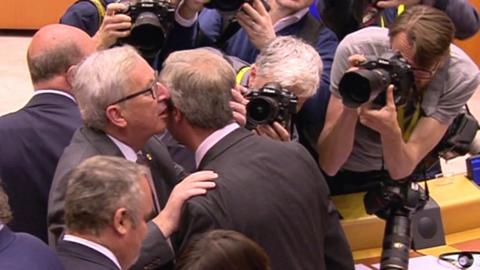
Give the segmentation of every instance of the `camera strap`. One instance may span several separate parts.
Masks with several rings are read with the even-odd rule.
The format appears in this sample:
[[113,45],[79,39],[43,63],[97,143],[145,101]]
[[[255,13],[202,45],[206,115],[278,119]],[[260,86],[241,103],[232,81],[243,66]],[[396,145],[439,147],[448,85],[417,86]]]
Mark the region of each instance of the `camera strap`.
[[420,102],[416,101],[414,105],[413,103],[414,109],[412,117],[408,117],[407,107],[410,105],[408,103],[398,108],[397,120],[399,124],[402,131],[402,136],[405,142],[409,139],[413,131],[417,124],[421,114],[421,106]]

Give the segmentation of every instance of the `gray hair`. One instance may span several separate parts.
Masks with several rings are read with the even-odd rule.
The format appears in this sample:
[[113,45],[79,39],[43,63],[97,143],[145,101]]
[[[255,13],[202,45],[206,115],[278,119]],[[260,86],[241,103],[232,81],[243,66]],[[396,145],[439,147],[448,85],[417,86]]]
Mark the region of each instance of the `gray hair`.
[[74,41],[68,41],[70,42],[63,43],[48,49],[41,54],[33,57],[27,52],[27,62],[32,82],[35,83],[48,80],[58,75],[64,74],[68,69],[70,67],[79,63],[83,59],[84,55],[82,51]]
[[132,46],[123,46],[97,52],[86,59],[77,69],[73,83],[73,87],[80,109],[83,121],[85,126],[103,130],[108,122],[106,114],[106,109],[110,104],[123,97],[127,94],[132,83],[130,79],[130,74],[140,56]]
[[65,201],[65,216],[66,228],[70,231],[75,232],[88,233],[94,235],[98,235],[102,229],[111,224],[113,215],[118,208],[126,208],[133,223],[137,225],[138,219],[138,214],[143,196],[139,196],[142,191],[139,182],[141,176],[151,177],[147,168],[119,157],[99,156],[95,156],[84,161],[66,176],[68,183]]
[[197,127],[207,129],[218,129],[223,127],[233,121],[233,114],[229,103],[232,99],[231,90],[235,85],[235,73],[232,67],[224,58],[204,49],[195,49],[176,52],[171,54],[166,60],[160,75],[160,81],[165,84],[170,91],[171,99],[174,104],[185,116],[189,123]]
[[12,214],[11,209],[8,202],[9,201],[8,196],[6,193],[6,192],[1,184],[2,182],[0,178],[0,224],[6,224],[11,221],[12,217]]
[[287,88],[295,87],[297,96],[308,98],[314,95],[319,86],[323,65],[320,57],[318,53],[313,47],[301,40],[290,36],[281,36],[276,38],[263,49],[257,57],[255,62],[257,75],[271,79],[273,81],[280,83],[282,87]]

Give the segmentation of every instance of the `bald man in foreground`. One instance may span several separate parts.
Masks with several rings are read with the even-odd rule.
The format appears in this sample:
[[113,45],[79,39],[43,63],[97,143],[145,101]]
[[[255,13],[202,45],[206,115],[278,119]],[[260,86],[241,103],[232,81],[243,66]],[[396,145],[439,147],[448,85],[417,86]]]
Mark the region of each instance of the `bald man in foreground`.
[[[32,38],[27,54],[27,60],[34,91],[33,96],[24,107],[17,111],[0,117],[0,178],[3,179],[6,191],[10,198],[10,202],[13,214],[13,219],[9,227],[14,231],[27,232],[36,236],[47,242],[47,234],[46,219],[48,194],[58,160],[64,149],[69,143],[75,130],[82,125],[80,115],[72,90],[71,81],[75,65],[95,50],[95,45],[92,39],[84,32],[77,28],[65,25],[56,24],[43,27]],[[15,91],[26,91],[19,89]]]

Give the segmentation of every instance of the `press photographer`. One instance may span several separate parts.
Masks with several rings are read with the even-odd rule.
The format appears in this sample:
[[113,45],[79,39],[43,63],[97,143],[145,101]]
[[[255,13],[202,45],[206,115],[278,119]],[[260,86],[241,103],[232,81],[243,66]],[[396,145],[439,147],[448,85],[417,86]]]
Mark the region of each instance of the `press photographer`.
[[152,66],[157,54],[162,53],[161,59],[170,52],[176,50],[184,49],[192,33],[182,32],[179,25],[175,23],[175,2],[167,0],[80,0],[71,5],[61,19],[61,23],[68,24],[80,28],[88,33],[93,37],[97,44],[97,49],[105,49],[118,44],[129,44],[134,46]]
[[[454,27],[450,19],[441,11],[425,6],[416,6],[408,9],[387,29],[372,27],[366,28],[349,35],[342,41],[337,49],[332,70],[331,96],[327,111],[326,123],[318,142],[319,164],[328,176],[332,193],[338,194],[371,189],[386,179],[401,180],[411,175],[424,157],[436,146],[453,120],[461,111],[466,102],[479,87],[480,81],[478,68],[466,54],[453,44]],[[378,102],[371,102],[378,91],[385,94],[385,105]],[[361,83],[341,83],[341,79],[352,75]],[[378,76],[382,85],[379,89],[369,80]],[[395,102],[395,96],[400,97],[404,94],[408,96],[404,102]],[[397,54],[394,58],[380,56],[390,52]],[[412,74],[413,80],[403,79],[399,80],[398,76],[407,78]],[[399,66],[404,66],[400,73],[396,71]],[[403,87],[410,82],[412,87]],[[372,63],[371,56],[377,56]],[[376,68],[370,65],[376,62]],[[391,84],[385,89],[387,83]]]

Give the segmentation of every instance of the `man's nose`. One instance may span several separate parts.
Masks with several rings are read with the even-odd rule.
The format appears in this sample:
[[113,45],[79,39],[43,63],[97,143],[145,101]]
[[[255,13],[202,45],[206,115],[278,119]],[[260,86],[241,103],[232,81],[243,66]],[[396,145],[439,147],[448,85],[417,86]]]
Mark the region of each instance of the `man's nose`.
[[164,101],[165,100],[170,98],[170,94],[167,88],[162,83],[158,82],[157,83],[157,90],[156,88],[157,94],[157,101],[160,102]]

